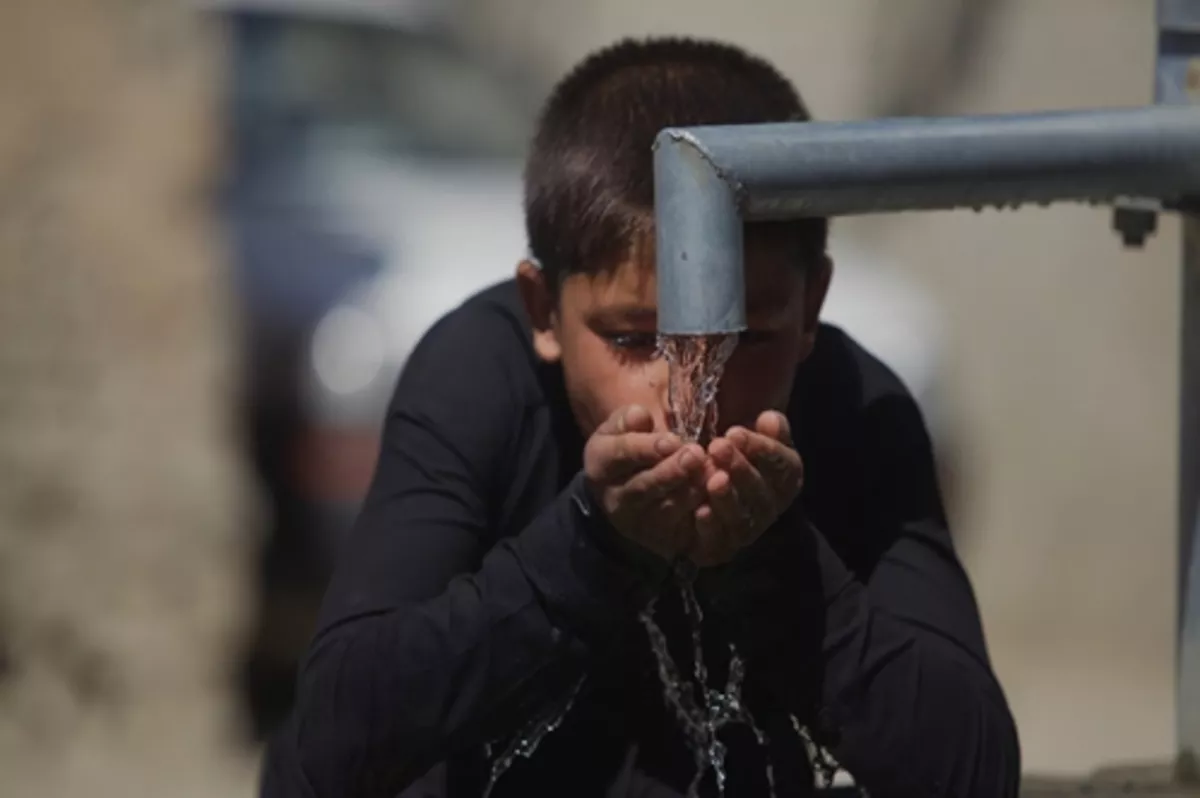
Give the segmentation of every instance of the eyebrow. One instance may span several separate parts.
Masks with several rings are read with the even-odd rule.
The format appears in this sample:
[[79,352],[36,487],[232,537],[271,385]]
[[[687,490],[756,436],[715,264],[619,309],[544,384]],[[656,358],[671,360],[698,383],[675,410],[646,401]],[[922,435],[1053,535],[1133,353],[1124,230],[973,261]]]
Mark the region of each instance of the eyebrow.
[[623,303],[600,307],[588,312],[587,316],[591,321],[616,322],[629,322],[633,323],[644,322],[654,323],[657,318],[657,307],[631,303]]
[[[599,307],[585,313],[587,318],[592,323],[612,323],[653,324],[657,322],[657,307],[634,303],[618,303]],[[765,293],[761,296],[753,297],[747,307],[748,314],[758,317],[774,318],[787,310],[790,303],[790,297],[774,293]]]

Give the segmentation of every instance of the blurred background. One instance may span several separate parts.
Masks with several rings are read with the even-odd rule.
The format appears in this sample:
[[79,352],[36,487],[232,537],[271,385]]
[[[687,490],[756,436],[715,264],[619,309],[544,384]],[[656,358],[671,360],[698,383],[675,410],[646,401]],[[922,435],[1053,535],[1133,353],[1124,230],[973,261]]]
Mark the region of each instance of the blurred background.
[[[589,51],[627,34],[682,33],[723,37],[768,57],[794,78],[821,119],[1135,105],[1151,101],[1155,39],[1154,0],[441,0],[86,0],[6,0],[0,45],[0,794],[37,796],[252,796],[260,740],[288,708],[291,678],[335,544],[370,476],[381,405],[410,347],[431,322],[481,286],[507,276],[523,251],[518,170],[535,108],[557,76]],[[1020,725],[1027,772],[1059,775],[1173,757],[1179,228],[1166,218],[1144,251],[1123,251],[1102,208],[911,215],[839,221],[835,243],[838,271],[828,313],[894,366],[918,397],[934,433],[961,552],[976,583],[995,664]]]

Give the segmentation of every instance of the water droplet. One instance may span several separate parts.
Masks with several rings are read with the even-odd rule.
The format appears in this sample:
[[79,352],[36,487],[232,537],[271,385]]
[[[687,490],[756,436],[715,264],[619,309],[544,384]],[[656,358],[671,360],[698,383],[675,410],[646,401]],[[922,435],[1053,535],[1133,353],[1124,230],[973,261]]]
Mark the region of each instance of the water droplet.
[[[544,716],[536,718],[518,732],[510,741],[502,753],[492,763],[488,784],[483,793],[483,798],[488,798],[498,780],[512,765],[518,757],[527,759],[533,756],[543,739],[559,727],[571,709],[585,679],[580,677],[575,683],[563,701]],[[488,743],[485,747],[485,754],[490,758],[494,743]]]
[[808,729],[803,725],[795,715],[791,715],[790,719],[793,728],[803,745],[814,770],[815,786],[822,790],[833,787],[837,776],[842,770],[841,766],[828,751],[816,743]]

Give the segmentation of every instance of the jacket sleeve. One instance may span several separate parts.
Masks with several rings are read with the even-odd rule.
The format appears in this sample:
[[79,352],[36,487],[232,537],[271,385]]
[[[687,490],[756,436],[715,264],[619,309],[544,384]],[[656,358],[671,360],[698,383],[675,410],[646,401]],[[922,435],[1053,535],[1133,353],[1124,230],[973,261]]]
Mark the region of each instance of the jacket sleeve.
[[860,532],[871,555],[853,568],[798,507],[749,552],[735,573],[727,574],[719,600],[746,648],[750,675],[767,696],[807,722],[814,736],[873,797],[954,796],[964,798],[1007,798],[1019,793],[1020,753],[1015,726],[1002,691],[991,669],[973,591],[952,546],[935,480],[931,448],[916,404],[905,394],[891,394],[866,407],[861,441],[869,467],[863,499],[868,505]]
[[[324,604],[318,631],[301,672],[288,752],[266,768],[264,795],[271,795],[270,780],[291,781],[318,798],[391,798],[437,762],[512,730],[557,699],[554,685],[568,686],[583,671],[585,659],[608,635],[622,607],[636,607],[651,597],[644,580],[598,546],[578,476],[522,533],[489,547],[494,504],[503,500],[501,476],[516,443],[524,411],[519,388],[511,384],[513,364],[497,354],[495,341],[516,331],[479,330],[452,316],[428,334],[403,374],[390,407],[373,487],[340,557]],[[289,767],[297,771],[287,779],[272,774]]]

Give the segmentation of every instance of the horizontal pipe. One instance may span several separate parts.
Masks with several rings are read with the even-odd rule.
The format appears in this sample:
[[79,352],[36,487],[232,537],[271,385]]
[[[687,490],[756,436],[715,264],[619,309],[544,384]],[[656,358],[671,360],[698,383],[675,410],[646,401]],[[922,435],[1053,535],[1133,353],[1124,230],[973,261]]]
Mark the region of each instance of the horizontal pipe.
[[1160,200],[1171,206],[1200,197],[1200,108],[1155,106],[1146,108],[936,119],[900,119],[847,123],[796,123],[672,129],[661,131],[654,146],[660,332],[686,334],[730,332],[745,328],[741,221],[915,210],[1002,207],[1069,201],[1103,202],[1129,197]]
[[905,210],[923,210],[1016,205],[1032,202],[1081,201],[1104,202],[1123,197],[1157,198],[1172,203],[1200,193],[1200,108],[1154,107],[1134,109],[932,119],[901,119],[854,123],[807,123],[669,129],[660,134],[657,146],[662,150],[693,148],[730,185],[745,219],[783,218],[812,215],[829,216]]

